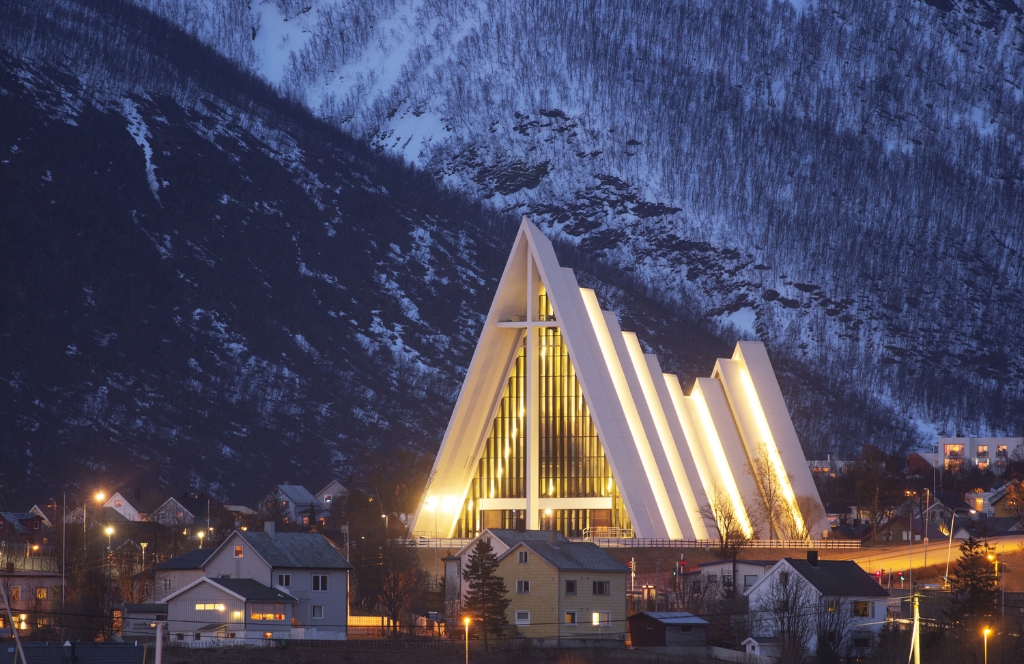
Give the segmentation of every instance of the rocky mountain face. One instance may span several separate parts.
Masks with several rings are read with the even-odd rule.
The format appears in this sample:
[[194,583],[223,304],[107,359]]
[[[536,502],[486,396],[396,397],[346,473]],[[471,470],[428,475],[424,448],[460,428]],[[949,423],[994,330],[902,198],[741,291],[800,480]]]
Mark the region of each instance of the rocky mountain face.
[[[914,427],[913,439],[878,441],[903,446],[941,434],[1020,433],[1024,424],[1021,354],[1024,157],[1020,129],[1024,124],[1024,15],[1015,0],[890,0],[852,5],[834,0],[676,3],[591,0],[566,7],[539,0],[503,4],[473,0],[285,0],[208,2],[200,10],[184,0],[135,0],[178,23],[324,118],[425,169],[494,209],[530,213],[555,236],[630,273],[658,300],[686,311],[722,331],[764,339],[775,353],[843,384]],[[851,441],[825,427],[808,432],[811,449],[848,453]]]
[[49,5],[15,0],[0,5],[0,444],[0,493],[44,499],[57,483],[152,482],[172,488],[201,487],[233,500],[252,500],[265,484],[349,475],[367,451],[405,446],[435,452],[520,213],[528,213],[554,238],[560,256],[684,382],[707,373],[737,337],[766,340],[808,455],[853,453],[864,441],[906,450],[936,433],[1018,433],[1024,424],[1021,371],[1022,266],[1021,37],[1015,5],[890,2],[888,12],[828,3],[703,4],[590,3],[555,13],[544,2],[238,2],[57,0]]

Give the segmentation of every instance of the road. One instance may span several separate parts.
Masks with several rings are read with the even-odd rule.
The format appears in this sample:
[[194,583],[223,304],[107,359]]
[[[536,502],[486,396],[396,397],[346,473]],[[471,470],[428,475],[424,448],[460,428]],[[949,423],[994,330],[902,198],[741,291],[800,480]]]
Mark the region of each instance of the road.
[[[944,568],[949,550],[949,563],[951,567],[959,557],[959,546],[962,540],[954,540],[950,550],[949,539],[931,540],[926,548],[923,542],[914,542],[912,549],[907,542],[900,546],[864,548],[851,553],[849,558],[855,561],[866,571],[873,573],[880,569],[888,573],[890,569],[895,573],[901,570],[908,571],[912,568],[940,565]],[[997,554],[1005,549],[1007,554],[1019,552],[1024,544],[1024,533],[1007,536],[995,537],[988,539],[989,544],[995,547]]]

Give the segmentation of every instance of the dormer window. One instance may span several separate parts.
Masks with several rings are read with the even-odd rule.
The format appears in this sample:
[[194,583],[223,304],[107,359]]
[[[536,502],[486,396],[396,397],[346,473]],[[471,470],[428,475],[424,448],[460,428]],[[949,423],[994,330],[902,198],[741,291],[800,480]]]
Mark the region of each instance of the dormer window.
[[234,549],[234,557],[237,558],[242,558],[243,556],[243,547],[241,546],[235,546]]
[[332,499],[332,495],[330,494],[324,494],[323,501],[326,505],[327,504],[331,503]]
[[117,507],[122,507],[122,501],[120,500],[115,500],[114,502],[114,506]]

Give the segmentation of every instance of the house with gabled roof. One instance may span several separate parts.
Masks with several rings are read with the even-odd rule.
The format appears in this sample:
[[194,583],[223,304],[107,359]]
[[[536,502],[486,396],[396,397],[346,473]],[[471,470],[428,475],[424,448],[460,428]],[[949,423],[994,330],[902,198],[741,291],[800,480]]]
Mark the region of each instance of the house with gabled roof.
[[[854,561],[844,560],[820,560],[816,551],[808,551],[806,559],[784,558],[777,563],[745,593],[749,601],[749,611],[759,619],[752,630],[752,636],[759,644],[763,639],[781,636],[772,632],[772,616],[788,611],[797,616],[838,612],[842,612],[836,623],[846,626],[842,649],[862,657],[872,645],[888,614],[889,593]],[[817,635],[812,628],[808,643],[802,644],[813,653],[817,644]],[[799,605],[787,605],[791,602]]]
[[627,606],[626,587],[629,568],[605,550],[590,542],[572,542],[556,531],[546,531],[552,535],[548,539],[522,538],[498,557],[498,576],[504,578],[511,602],[507,610],[508,623],[522,637],[563,644],[586,642],[597,639],[625,640]]
[[[215,549],[204,556],[200,549],[158,565],[156,571],[158,591],[165,578],[180,588],[192,587],[201,578],[223,581],[246,580],[289,595],[294,599],[287,612],[290,638],[325,639],[345,639],[347,635],[348,609],[348,575],[352,567],[338,549],[324,536],[315,532],[276,532],[271,521],[262,532],[236,530]],[[170,598],[181,592],[178,588],[161,599],[169,605],[169,620],[171,620]],[[227,634],[231,629],[211,631]],[[204,626],[215,626],[212,620]]]
[[43,539],[43,519],[40,515],[29,512],[5,512],[0,512],[0,541],[19,542],[30,544],[41,544]]
[[206,562],[214,552],[214,549],[197,549],[154,565],[154,580],[153,603],[163,602],[166,597],[190,584],[196,580],[205,576],[204,566]]
[[332,479],[328,484],[315,495],[315,497],[325,509],[329,509],[332,503],[336,500],[346,498],[349,494],[349,490],[336,480]]
[[286,483],[274,486],[264,499],[263,511],[265,515],[279,517],[284,524],[314,525],[325,509],[321,501],[303,486]]
[[223,578],[210,578],[205,576],[166,597],[169,639],[180,641],[226,640],[229,645],[233,639],[237,643],[252,643],[262,640],[292,638],[292,615],[297,599],[284,591],[264,585],[253,579]]
[[103,507],[111,508],[121,514],[128,521],[141,521],[145,520],[145,515],[140,512],[137,505],[134,505],[122,492],[117,491],[103,503]]

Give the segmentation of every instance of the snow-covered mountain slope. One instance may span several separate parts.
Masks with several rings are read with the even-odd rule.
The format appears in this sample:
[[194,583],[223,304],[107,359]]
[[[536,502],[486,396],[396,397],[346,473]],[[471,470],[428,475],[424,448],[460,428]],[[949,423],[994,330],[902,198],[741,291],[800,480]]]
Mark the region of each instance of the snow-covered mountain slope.
[[[1020,433],[1024,425],[1024,258],[1024,144],[1019,130],[1024,126],[1024,16],[1013,0],[887,0],[869,3],[813,2],[582,2],[439,0],[267,0],[257,3],[136,0],[176,21],[325,118],[424,168],[495,209],[532,213],[551,233],[620,265],[665,302],[687,307],[712,324],[728,326],[886,403],[928,435],[938,433]],[[835,447],[826,437],[814,447]]]

